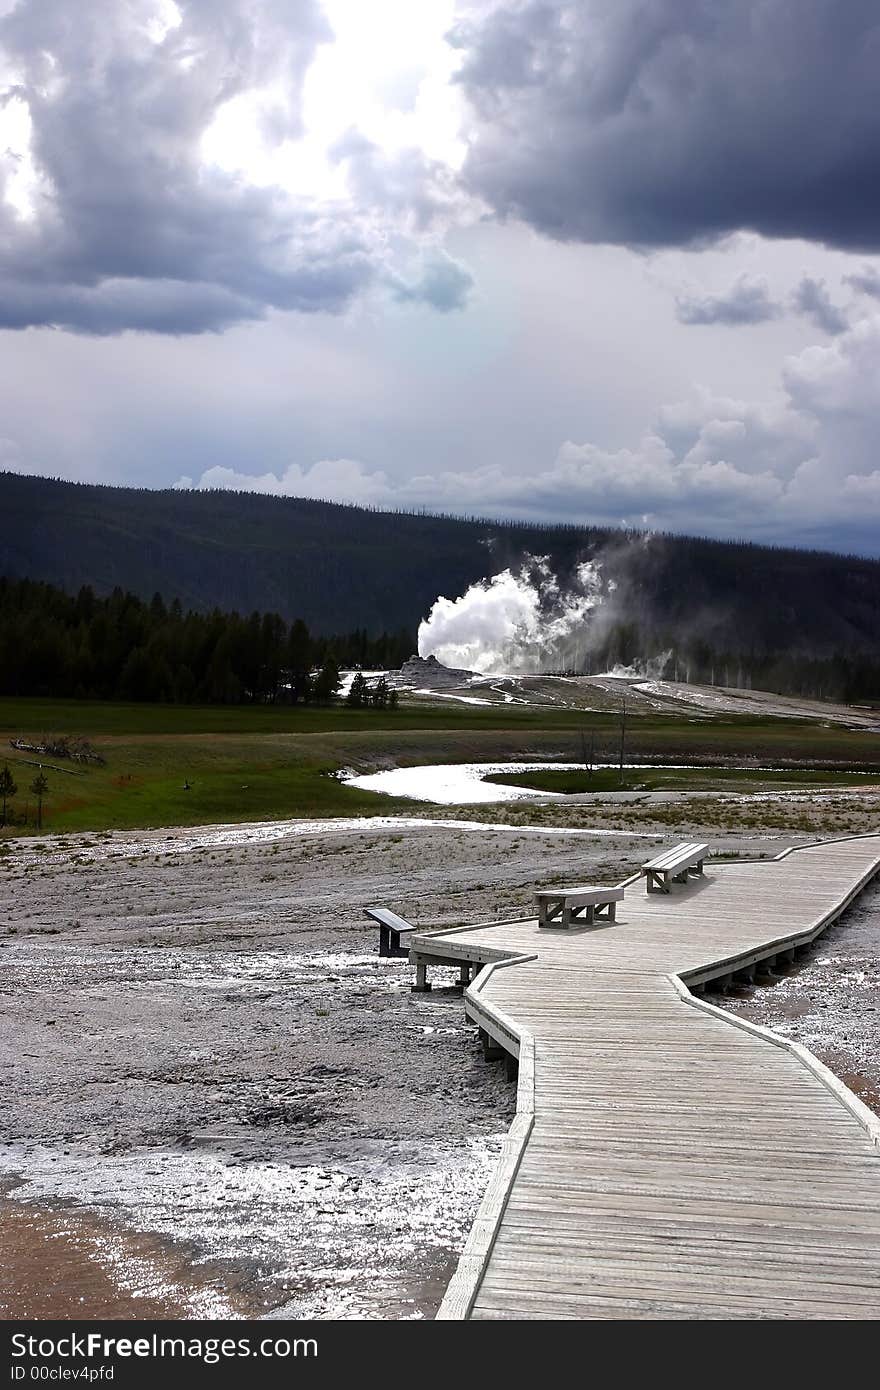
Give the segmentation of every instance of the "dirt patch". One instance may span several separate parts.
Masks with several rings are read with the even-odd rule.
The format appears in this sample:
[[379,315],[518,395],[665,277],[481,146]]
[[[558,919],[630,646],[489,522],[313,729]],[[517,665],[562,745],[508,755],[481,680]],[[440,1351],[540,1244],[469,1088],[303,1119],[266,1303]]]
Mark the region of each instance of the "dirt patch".
[[89,1212],[39,1207],[0,1196],[0,1266],[4,1274],[0,1290],[0,1319],[153,1319],[245,1316],[250,1305],[244,1294],[237,1296],[230,1291],[228,1279],[193,1265],[187,1251],[151,1237],[120,1230]]

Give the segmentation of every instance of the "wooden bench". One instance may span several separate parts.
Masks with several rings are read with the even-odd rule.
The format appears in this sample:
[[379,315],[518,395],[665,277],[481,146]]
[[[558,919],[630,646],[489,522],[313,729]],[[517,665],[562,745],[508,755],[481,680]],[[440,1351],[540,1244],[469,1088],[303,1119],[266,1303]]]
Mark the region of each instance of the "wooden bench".
[[642,871],[646,877],[646,892],[670,892],[672,882],[686,883],[690,876],[702,876],[704,868],[704,861],[708,854],[708,845],[695,842],[680,844],[642,865]]
[[401,935],[416,930],[414,926],[390,910],[382,907],[372,907],[365,909],[367,916],[379,924],[379,957],[409,957],[409,947],[401,945]]
[[558,926],[566,928],[581,924],[590,925],[600,918],[613,921],[616,916],[616,903],[624,899],[624,889],[617,887],[602,887],[583,885],[565,889],[540,890],[536,895],[539,913],[538,920],[539,928]]

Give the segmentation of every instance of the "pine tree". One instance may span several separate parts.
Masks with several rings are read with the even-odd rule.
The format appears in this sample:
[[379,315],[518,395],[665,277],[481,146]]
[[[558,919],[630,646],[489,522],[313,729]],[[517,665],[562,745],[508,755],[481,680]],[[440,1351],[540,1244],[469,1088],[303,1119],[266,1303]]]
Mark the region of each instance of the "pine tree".
[[286,658],[290,676],[291,699],[295,703],[301,699],[307,701],[310,697],[311,638],[307,626],[301,619],[297,619],[291,626],[288,633]]
[[31,784],[30,790],[37,798],[37,828],[42,829],[42,811],[43,799],[47,795],[49,787],[47,780],[41,768],[39,772]]
[[331,655],[327,655],[323,662],[318,675],[314,682],[314,690],[315,698],[321,703],[329,703],[337,692],[340,682],[339,670],[335,658]]
[[17,790],[17,786],[7,764],[4,764],[3,770],[0,774],[0,797],[2,797],[2,824],[6,826],[7,820],[7,801],[15,797]]
[[357,672],[354,676],[348,693],[346,697],[346,703],[350,708],[363,708],[368,701],[368,688],[366,680],[361,672]]

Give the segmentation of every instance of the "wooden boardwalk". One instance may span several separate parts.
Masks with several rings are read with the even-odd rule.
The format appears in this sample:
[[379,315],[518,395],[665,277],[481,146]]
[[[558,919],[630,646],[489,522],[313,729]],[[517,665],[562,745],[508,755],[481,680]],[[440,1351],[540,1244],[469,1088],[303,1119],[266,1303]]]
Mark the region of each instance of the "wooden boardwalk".
[[554,932],[523,921],[414,936],[415,961],[470,961],[485,965],[465,995],[467,1014],[519,1060],[518,1109],[502,1157],[440,1311],[440,1318],[621,1318],[625,1319],[880,1318],[880,1126],[874,1116],[807,1051],[720,1011],[686,989],[778,959],[814,938],[880,869],[879,835],[809,846],[770,862],[709,866],[704,880],[651,897],[632,882],[615,922]]

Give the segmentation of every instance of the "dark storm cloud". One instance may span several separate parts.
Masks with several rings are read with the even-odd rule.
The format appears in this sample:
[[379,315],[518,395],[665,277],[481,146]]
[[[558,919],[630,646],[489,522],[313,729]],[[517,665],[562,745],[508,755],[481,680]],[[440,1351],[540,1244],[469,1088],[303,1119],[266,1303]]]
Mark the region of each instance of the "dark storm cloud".
[[262,316],[269,308],[339,311],[375,273],[373,252],[354,224],[324,218],[275,189],[255,188],[200,163],[200,140],[223,104],[237,95],[268,83],[278,95],[262,106],[261,121],[273,139],[299,135],[301,82],[319,44],[331,36],[317,0],[179,0],[180,23],[157,41],[148,28],[158,12],[155,2],[107,0],[27,0],[0,20],[0,47],[9,79],[4,98],[24,100],[31,114],[33,159],[41,181],[33,219],[21,219],[5,204],[0,230],[0,326],[56,325],[89,333],[113,333],[128,328],[174,333],[199,332]]
[[679,321],[688,325],[722,324],[735,326],[756,324],[777,318],[781,312],[780,306],[771,299],[766,281],[741,277],[729,290],[722,293],[679,296],[676,301],[676,315]]
[[824,332],[832,336],[846,331],[849,326],[849,321],[845,312],[833,303],[823,281],[804,275],[793,296],[794,307],[800,312],[806,315]]
[[88,288],[75,285],[4,285],[0,312],[0,326],[13,329],[34,326],[55,327],[96,336],[109,336],[128,330],[184,335],[220,330],[233,324],[262,316],[260,306],[219,286],[164,280],[109,280]]
[[618,0],[512,0],[457,26],[450,40],[464,52],[460,78],[476,114],[464,176],[500,215],[518,216],[557,239],[653,246],[688,245],[747,228],[767,236],[807,238],[845,249],[880,249],[880,110],[876,90],[880,45],[880,8],[873,0]]

